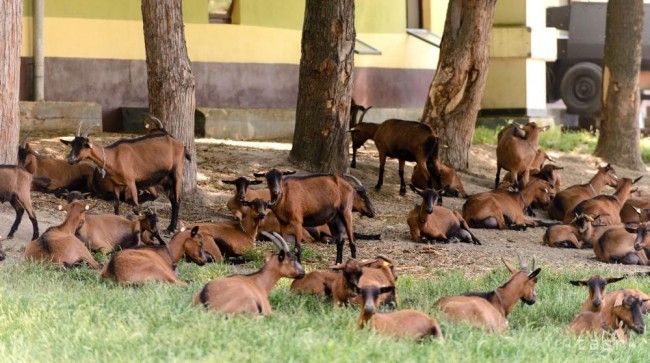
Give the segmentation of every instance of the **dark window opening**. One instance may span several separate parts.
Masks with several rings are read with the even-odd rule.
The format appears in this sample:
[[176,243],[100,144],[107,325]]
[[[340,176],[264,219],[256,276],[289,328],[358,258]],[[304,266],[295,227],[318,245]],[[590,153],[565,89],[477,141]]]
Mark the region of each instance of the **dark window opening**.
[[406,0],[407,28],[414,28],[418,29],[424,27],[423,16],[423,11],[422,0]]

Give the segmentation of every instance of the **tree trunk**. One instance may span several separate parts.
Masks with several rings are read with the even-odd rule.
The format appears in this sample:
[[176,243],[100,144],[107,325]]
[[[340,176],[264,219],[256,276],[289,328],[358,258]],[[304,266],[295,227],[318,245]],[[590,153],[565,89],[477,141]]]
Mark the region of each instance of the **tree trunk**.
[[607,15],[603,75],[603,115],[595,155],[599,156],[613,164],[643,171],[645,167],[640,156],[640,133],[638,119],[640,102],[639,87],[639,76],[641,60],[641,44],[644,16],[643,0],[621,0],[619,1],[610,1],[607,6]]
[[440,52],[439,63],[429,91],[421,121],[433,127],[440,139],[440,145],[447,145],[439,150],[440,159],[458,169],[463,170],[468,168],[468,157],[476,121],[485,84],[489,60],[489,43],[496,0],[450,0],[449,2]]
[[20,52],[21,46],[22,14],[23,0],[5,0],[0,9],[0,164],[17,164],[17,157],[20,125],[19,112],[19,103]]
[[290,154],[290,161],[305,169],[315,172],[323,172],[341,174],[347,172],[349,143],[348,132],[349,116],[353,83],[353,55],[355,39],[354,16],[354,0],[307,0],[302,38],[302,50],[299,77],[299,88],[293,144]]
[[149,99],[149,112],[161,119],[168,132],[185,145],[193,158],[189,163],[186,159],[183,180],[183,192],[186,194],[194,192],[196,188],[196,150],[194,140],[195,84],[185,42],[181,0],[142,0],[142,11],[146,52],[147,74],[148,78],[147,83]]

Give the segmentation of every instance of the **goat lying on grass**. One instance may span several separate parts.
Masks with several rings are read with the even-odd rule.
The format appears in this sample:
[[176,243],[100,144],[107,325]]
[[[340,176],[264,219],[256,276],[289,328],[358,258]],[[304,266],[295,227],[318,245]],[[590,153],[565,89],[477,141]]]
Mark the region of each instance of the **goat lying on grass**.
[[296,249],[295,253],[291,253],[285,240],[278,234],[271,234],[264,232],[264,235],[272,241],[279,251],[268,258],[263,267],[255,273],[247,275],[235,275],[210,281],[205,285],[201,291],[194,295],[193,301],[195,305],[203,305],[210,310],[216,311],[227,314],[235,314],[246,313],[268,315],[273,312],[267,296],[281,277],[300,278],[304,277],[304,270],[300,262],[300,248]]
[[83,225],[85,217],[85,212],[90,208],[87,204],[81,201],[74,201],[65,206],[59,206],[59,210],[65,210],[67,213],[66,218],[62,224],[47,229],[38,239],[30,241],[26,246],[24,254],[27,260],[35,261],[50,262],[67,268],[86,264],[89,268],[97,269],[101,267],[93,257],[90,252],[82,242],[74,235],[78,228]]
[[179,239],[170,241],[169,245],[149,246],[143,246],[116,251],[104,268],[101,274],[102,278],[109,278],[120,283],[142,283],[152,281],[157,281],[169,283],[186,284],[178,278],[175,270],[177,262],[183,257],[201,266],[210,261],[204,251],[202,237],[198,233],[199,227],[194,227],[190,233],[191,238],[183,240]]
[[427,242],[431,241],[452,242],[465,242],[480,245],[480,241],[474,236],[466,222],[459,213],[440,206],[435,206],[438,199],[438,193],[431,189],[420,190],[410,184],[411,189],[417,194],[422,197],[422,203],[409,212],[407,217],[407,221],[411,234],[412,240],[416,242]]
[[[643,334],[645,330],[645,324],[643,314],[643,304],[649,301],[640,299],[636,296],[624,294],[617,297],[611,310],[599,312],[585,311],[578,314],[570,324],[569,329],[576,334],[581,334],[607,332],[614,332],[619,339],[625,341],[629,339],[629,331],[630,329],[639,334]],[[614,328],[607,322],[607,321],[613,322]]]
[[541,272],[541,268],[535,269],[534,257],[531,272],[527,267],[519,256],[520,269],[516,269],[502,259],[504,264],[512,275],[505,284],[493,291],[487,292],[470,292],[463,295],[444,297],[438,300],[435,304],[445,315],[449,320],[466,322],[473,326],[484,328],[490,331],[501,333],[507,329],[507,317],[519,300],[529,305],[535,304],[537,296],[535,289],[538,274]]

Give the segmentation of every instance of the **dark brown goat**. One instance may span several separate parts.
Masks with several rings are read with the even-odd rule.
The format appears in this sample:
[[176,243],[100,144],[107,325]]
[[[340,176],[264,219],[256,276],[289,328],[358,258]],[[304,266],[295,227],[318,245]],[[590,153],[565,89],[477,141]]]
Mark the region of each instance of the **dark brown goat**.
[[[376,131],[374,137],[374,141],[379,153],[379,161],[380,163],[378,181],[375,189],[380,190],[383,184],[385,163],[387,157],[399,159],[400,193],[403,196],[406,192],[406,184],[404,178],[404,169],[405,161],[413,161],[427,168],[422,170],[424,180],[430,180],[431,176],[437,185],[442,185],[439,172],[428,167],[435,167],[435,163],[427,163],[427,161],[438,157],[438,138],[434,133],[430,126],[419,122],[394,119],[390,119],[383,122]],[[432,182],[428,187],[434,187]]]
[[520,229],[541,225],[540,221],[535,220],[524,215],[524,209],[530,205],[534,200],[543,205],[548,204],[553,194],[553,187],[548,182],[538,179],[532,179],[521,192],[517,192],[502,190],[491,191],[475,194],[469,197],[463,206],[463,217],[468,223],[470,227],[477,228]]
[[38,238],[39,234],[38,223],[32,206],[31,195],[31,189],[36,188],[46,188],[49,184],[49,179],[42,177],[35,177],[31,174],[20,167],[13,165],[0,165],[0,203],[9,202],[16,212],[16,217],[7,236],[8,239],[13,238],[14,234],[21,222],[23,215],[26,211],[33,227],[33,232],[32,239]]
[[378,287],[371,286],[358,288],[358,292],[362,299],[362,308],[357,324],[360,330],[367,324],[372,329],[380,334],[397,337],[406,337],[418,340],[431,336],[442,338],[442,333],[440,326],[436,320],[421,312],[414,310],[403,310],[385,313],[380,313],[376,311],[376,301],[380,295],[394,291],[395,286]]
[[[352,143],[352,150],[353,148],[352,156],[351,167],[356,169],[356,162],[357,150],[364,145],[367,140],[374,139],[374,135],[380,124],[372,123],[364,123],[363,120],[367,111],[371,109],[372,105],[366,108],[360,105],[352,104],[350,116],[350,128]],[[361,115],[357,123],[357,116],[359,111],[361,111]]]
[[296,234],[296,241],[298,245],[303,239],[301,227],[313,227],[328,224],[336,242],[337,248],[336,263],[341,263],[343,256],[343,232],[345,231],[349,241],[351,256],[356,259],[356,247],[354,243],[352,216],[355,188],[342,178],[337,176],[326,174],[320,174],[284,177],[283,173],[275,168],[265,173],[255,173],[256,177],[265,176],[271,195],[269,206],[274,213],[281,225],[282,235],[288,235],[289,230]]
[[[72,141],[60,140],[64,144],[72,146],[67,159],[70,164],[75,164],[82,160],[89,159],[104,170],[115,185],[126,188],[128,197],[137,205],[138,201],[138,187],[144,188],[161,183],[171,203],[171,222],[166,231],[171,232],[175,230],[178,222],[178,218],[182,187],[184,161],[192,159],[190,155],[181,143],[165,132],[158,132],[136,138],[120,140],[106,147],[100,146],[92,143],[87,136],[78,134]],[[116,200],[120,197],[120,188],[116,188],[114,192]]]
[[582,201],[598,196],[607,184],[612,187],[617,187],[618,180],[613,167],[608,163],[605,167],[598,166],[598,171],[587,184],[575,185],[561,191],[559,191],[549,206],[548,210],[549,216],[553,219],[564,221],[568,215],[574,217],[570,212]]
[[535,286],[537,282],[537,275],[541,272],[541,268],[535,269],[535,262],[533,257],[532,271],[528,270],[522,259],[518,255],[520,268],[514,268],[501,258],[511,275],[510,279],[503,285],[495,290],[486,293],[480,292],[472,292],[457,296],[450,296],[439,299],[435,304],[452,321],[462,321],[474,326],[484,328],[494,332],[503,333],[507,328],[507,317],[519,300],[529,305],[535,304],[537,296]]
[[458,212],[440,206],[436,206],[438,195],[434,190],[430,189],[420,190],[411,184],[409,185],[414,192],[422,197],[422,203],[408,213],[407,220],[411,235],[413,241],[418,242],[440,241],[445,243],[450,242],[463,242],[472,243],[480,245],[480,241],[473,234],[470,230],[465,220]]
[[[619,179],[617,189],[613,195],[601,195],[582,201],[575,207],[571,213],[575,215],[582,214],[586,214],[594,216],[600,216],[602,222],[608,224],[616,225],[621,223],[620,213],[624,204],[633,192],[633,185],[639,181],[642,177],[633,180],[628,178]],[[566,216],[564,220],[566,224],[572,219]]]
[[[538,146],[539,134],[549,128],[547,127],[538,127],[535,122],[530,122],[524,126],[516,125],[507,128],[500,132],[497,147],[497,168],[495,180],[495,189],[499,186],[501,168],[510,171],[513,185],[523,188],[528,183],[530,168],[537,154]],[[521,137],[521,131],[525,133]]]
[[144,232],[148,232],[149,236],[156,237],[164,244],[157,231],[157,217],[154,212],[135,216],[129,219],[111,214],[86,214],[85,218],[85,222],[76,232],[76,236],[86,244],[91,251],[100,251],[105,254],[111,252],[118,246],[123,249],[138,246],[143,240],[142,236]]
[[65,210],[67,213],[66,218],[62,224],[49,228],[38,238],[27,243],[24,254],[27,260],[49,262],[65,267],[72,267],[86,264],[91,268],[96,269],[100,268],[100,266],[82,242],[74,235],[76,230],[85,223],[85,212],[90,208],[84,201],[74,201],[65,206],[59,206],[59,210]]
[[263,267],[255,273],[247,275],[235,275],[210,281],[204,286],[202,290],[194,295],[193,301],[195,305],[203,305],[210,310],[216,311],[227,314],[237,314],[244,313],[268,315],[273,311],[267,297],[280,278],[285,277],[295,279],[304,277],[304,270],[300,262],[300,249],[296,245],[295,253],[291,252],[285,240],[280,235],[264,233],[266,237],[272,241],[278,249],[277,253],[268,258]]
[[[461,180],[458,176],[454,168],[448,165],[443,163],[437,159],[434,159],[435,166],[429,166],[428,170],[438,170],[442,184],[438,185],[433,179],[433,188],[440,191],[441,195],[445,196],[467,198],[467,193],[465,192],[463,184]],[[415,165],[411,179],[411,183],[419,189],[428,189],[429,181],[425,179],[424,172],[424,167],[419,164]],[[427,163],[431,163],[430,159]]]
[[50,182],[45,191],[56,191],[65,189],[69,190],[86,191],[88,187],[88,182],[93,172],[93,166],[86,163],[80,163],[75,165],[71,165],[64,160],[47,157],[42,156],[31,147],[28,142],[19,147],[19,165],[23,167],[34,176],[48,178]]
[[191,238],[184,240],[175,240],[170,242],[168,246],[164,245],[156,246],[145,246],[130,248],[115,252],[102,271],[101,277],[113,279],[115,282],[127,284],[137,284],[152,281],[157,281],[169,283],[185,284],[176,274],[176,263],[183,257],[199,265],[204,264],[209,261],[203,249],[203,241],[198,231],[199,227],[194,227],[191,231]]
[[631,227],[615,226],[606,230],[600,237],[597,242],[593,244],[594,253],[599,261],[609,263],[618,263],[636,265],[648,265],[648,257],[646,253],[646,249],[650,249],[650,237],[647,232],[648,228],[645,224],[635,228]]

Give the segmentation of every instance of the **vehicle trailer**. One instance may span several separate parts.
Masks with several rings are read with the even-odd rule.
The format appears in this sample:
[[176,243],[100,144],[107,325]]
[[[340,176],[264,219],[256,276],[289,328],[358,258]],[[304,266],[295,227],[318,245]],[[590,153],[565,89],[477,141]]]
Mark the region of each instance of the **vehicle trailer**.
[[[555,102],[561,98],[565,103],[568,113],[575,114],[585,118],[590,118],[598,114],[601,109],[602,70],[605,36],[607,3],[579,2],[572,1],[570,5],[547,8],[546,18],[548,27],[554,27],[561,30],[557,43],[557,61],[547,63],[547,102]],[[650,4],[644,4],[644,22],[642,40],[642,60],[640,82],[640,89],[650,89]]]

